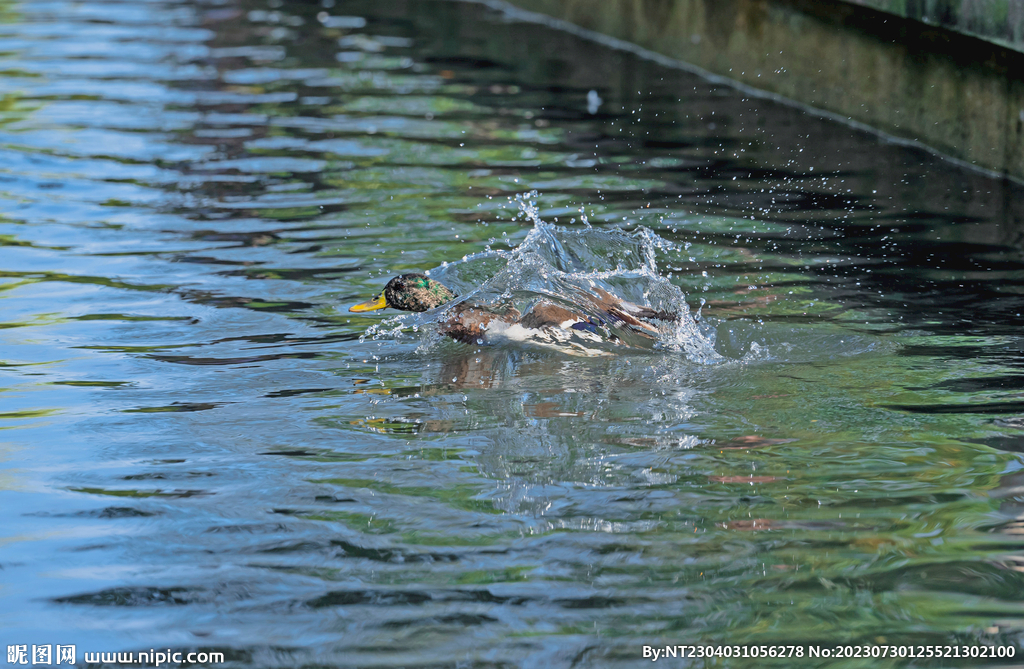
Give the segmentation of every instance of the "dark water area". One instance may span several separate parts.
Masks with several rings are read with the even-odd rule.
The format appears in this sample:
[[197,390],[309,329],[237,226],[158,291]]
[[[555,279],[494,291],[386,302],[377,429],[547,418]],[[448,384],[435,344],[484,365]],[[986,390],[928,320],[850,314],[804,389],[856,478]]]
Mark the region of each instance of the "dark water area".
[[[1024,614],[1024,190],[928,153],[482,4],[431,0],[374,2],[0,2],[0,509],[0,628],[5,644],[76,644],[78,653],[159,648],[224,651],[233,666],[634,666],[644,644],[1020,644]],[[655,273],[681,291],[698,340],[590,357],[529,345],[470,346],[437,338],[427,321],[395,332],[394,314],[351,314],[346,307],[375,295],[393,274],[429,270],[473,283],[478,260],[508,253],[547,228],[588,241],[617,228],[654,240]],[[892,661],[862,660],[848,666],[895,666]],[[630,247],[603,249],[617,263]]]

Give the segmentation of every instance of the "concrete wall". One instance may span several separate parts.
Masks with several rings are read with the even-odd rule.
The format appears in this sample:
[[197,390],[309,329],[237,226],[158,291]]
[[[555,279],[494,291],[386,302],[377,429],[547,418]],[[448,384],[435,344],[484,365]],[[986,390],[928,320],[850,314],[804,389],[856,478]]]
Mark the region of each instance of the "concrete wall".
[[517,6],[557,17],[598,32],[613,36],[756,87],[841,115],[904,138],[919,140],[947,155],[1024,180],[1024,54],[993,43],[851,3],[814,0],[510,0]]

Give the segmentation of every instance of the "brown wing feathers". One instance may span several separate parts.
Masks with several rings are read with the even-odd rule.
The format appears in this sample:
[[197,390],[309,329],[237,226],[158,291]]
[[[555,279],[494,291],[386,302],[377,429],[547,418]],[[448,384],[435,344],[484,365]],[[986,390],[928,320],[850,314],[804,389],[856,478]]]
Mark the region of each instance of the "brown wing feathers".
[[[529,329],[542,329],[548,327],[560,327],[566,323],[592,323],[591,319],[577,311],[546,301],[536,303],[524,316],[511,305],[496,305],[492,307],[470,306],[464,303],[453,307],[447,319],[441,323],[441,333],[457,341],[473,345],[483,343],[492,322],[499,321],[510,324],[518,322],[522,327]],[[594,288],[597,298],[595,306],[605,313],[610,321],[623,323],[638,331],[654,334],[658,332],[657,328],[641,319],[653,319],[665,321],[675,321],[679,318],[678,314],[654,310],[625,301],[600,288]]]

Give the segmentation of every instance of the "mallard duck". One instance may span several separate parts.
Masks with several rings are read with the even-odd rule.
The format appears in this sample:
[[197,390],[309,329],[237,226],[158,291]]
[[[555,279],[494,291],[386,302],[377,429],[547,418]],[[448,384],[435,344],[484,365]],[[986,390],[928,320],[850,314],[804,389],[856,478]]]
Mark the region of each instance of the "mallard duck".
[[[598,328],[625,328],[653,340],[659,329],[644,320],[678,321],[678,314],[654,310],[625,301],[598,287],[587,298],[601,315],[596,317],[544,300],[537,302],[524,314],[510,304],[479,306],[457,303],[439,324],[440,333],[457,341],[469,344],[486,344],[497,335],[507,339],[524,340],[535,334],[551,334],[559,331],[597,334]],[[372,300],[349,307],[349,312],[369,312],[389,307],[404,311],[423,312],[437,308],[455,299],[456,295],[441,283],[423,274],[404,274],[391,279],[380,294]]]

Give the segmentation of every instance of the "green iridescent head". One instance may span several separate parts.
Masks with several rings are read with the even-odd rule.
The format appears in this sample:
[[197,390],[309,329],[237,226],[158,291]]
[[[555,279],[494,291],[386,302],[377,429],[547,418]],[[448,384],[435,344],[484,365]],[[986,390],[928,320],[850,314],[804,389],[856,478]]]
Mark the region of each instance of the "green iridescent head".
[[454,293],[442,284],[422,274],[406,274],[394,278],[387,284],[383,292],[373,300],[353,306],[349,310],[353,312],[372,311],[389,307],[404,311],[423,312],[439,307],[455,298]]

